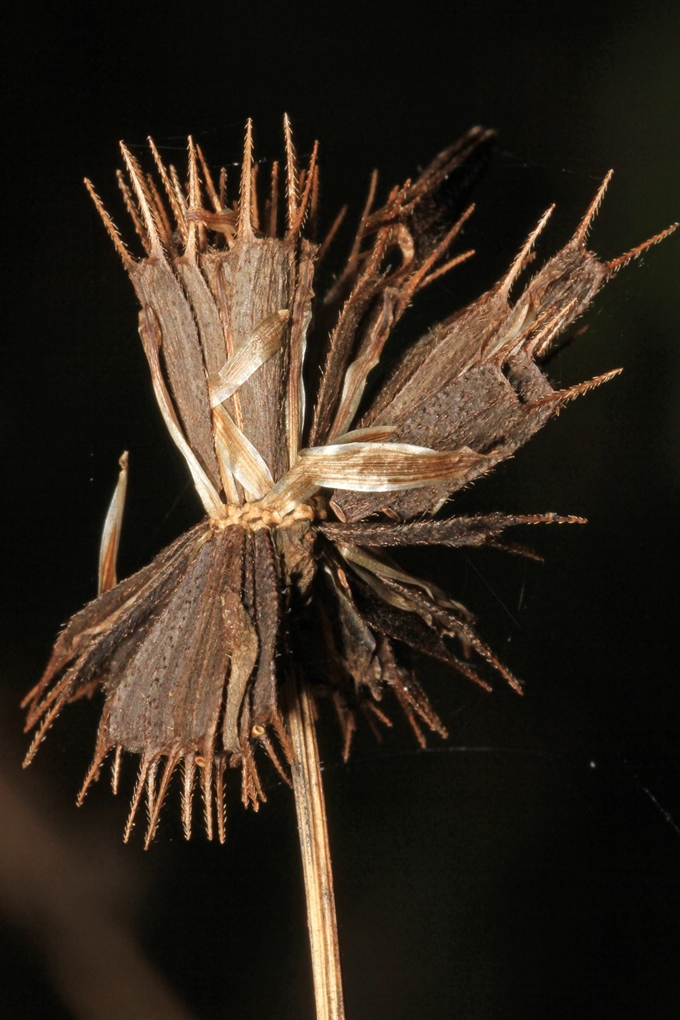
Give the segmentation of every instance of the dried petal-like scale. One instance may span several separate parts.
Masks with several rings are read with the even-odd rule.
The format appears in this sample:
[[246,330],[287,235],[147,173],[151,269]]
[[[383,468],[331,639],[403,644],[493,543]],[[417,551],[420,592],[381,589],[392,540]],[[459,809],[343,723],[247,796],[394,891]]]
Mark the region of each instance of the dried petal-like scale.
[[248,123],[239,198],[228,205],[224,174],[216,189],[201,150],[189,139],[187,188],[150,142],[158,179],[148,176],[122,145],[127,176],[118,178],[145,256],[133,258],[90,184],[86,183],[140,300],[140,334],[161,414],[188,467],[207,517],[135,575],[116,584],[115,567],[127,477],[127,454],[104,528],[100,558],[100,596],[71,619],[58,638],[43,678],[27,697],[27,728],[36,728],[28,762],[64,704],[103,688],[104,705],[94,757],[80,799],[112,751],[114,790],[124,750],[141,758],[126,836],[146,795],[149,845],[174,771],[183,762],[182,815],[186,837],[191,833],[193,787],[202,788],[206,832],[224,839],[224,772],[227,765],[240,767],[243,802],[256,807],[264,798],[255,757],[260,746],[285,778],[290,751],[278,691],[293,662],[313,691],[330,693],[341,725],[346,758],[360,709],[374,728],[390,722],[379,703],[386,688],[393,692],[422,743],[422,725],[445,736],[444,728],[399,652],[406,645],[441,660],[486,689],[495,671],[520,692],[519,683],[479,636],[470,613],[433,584],[404,572],[383,550],[404,545],[500,546],[504,530],[519,525],[581,522],[558,515],[435,517],[450,496],[512,454],[569,401],[615,372],[565,391],[555,390],[540,366],[560,335],[584,312],[599,289],[619,268],[674,227],[608,264],[586,249],[587,232],[609,180],[608,175],[572,239],[510,299],[551,210],[541,218],[503,280],[468,307],[457,311],[406,350],[366,405],[366,380],[379,366],[394,327],[418,291],[473,253],[452,251],[471,212],[466,195],[488,160],[494,134],[477,127],[437,157],[418,178],[392,190],[383,206],[374,210],[376,174],[347,263],[328,293],[315,301],[313,273],[329,242],[314,242],[319,175],[316,145],[306,170],[300,171],[286,118],[286,202],[279,211],[279,164],[273,166],[270,195],[261,205],[252,160],[252,126]]

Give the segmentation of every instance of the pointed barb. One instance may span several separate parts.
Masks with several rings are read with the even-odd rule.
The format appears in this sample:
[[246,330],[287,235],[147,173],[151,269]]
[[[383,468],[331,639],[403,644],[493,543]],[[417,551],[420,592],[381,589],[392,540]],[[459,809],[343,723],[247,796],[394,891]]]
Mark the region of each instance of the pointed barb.
[[345,204],[340,209],[326,235],[320,245],[316,257],[316,262],[317,266],[323,260],[341,225],[346,216],[349,207]]
[[251,213],[252,225],[255,232],[259,232],[260,228],[258,193],[257,185],[259,172],[259,167],[257,163],[253,163],[251,171]]
[[33,706],[29,712],[24,729],[25,732],[32,728],[38,720],[44,715],[46,711],[60,696],[64,690],[71,683],[72,677],[70,671],[51,689],[41,701],[37,702]]
[[271,722],[282,750],[284,754],[286,762],[290,765],[293,759],[293,749],[281,714],[277,708],[274,713]]
[[594,198],[590,204],[573,238],[572,243],[581,246],[585,246],[587,236],[593,221],[597,213],[613,175],[613,170],[610,169],[607,173]]
[[193,794],[196,768],[195,755],[192,751],[184,757],[183,764],[183,779],[181,809],[182,820],[184,836],[186,840],[191,839]]
[[266,730],[259,736],[259,740],[265,749],[276,770],[286,785],[293,787],[290,778],[285,771]]
[[402,709],[409,723],[418,743],[423,750],[427,745],[426,739],[418,722],[409,702],[404,693],[400,688],[394,688]]
[[215,803],[217,820],[218,840],[222,846],[226,841],[226,813],[224,777],[226,764],[226,759],[224,754],[217,754],[215,760]]
[[150,809],[147,830],[145,837],[145,849],[148,849],[157,830],[160,814],[174,771],[180,759],[181,753],[179,748],[175,748],[168,754],[159,786],[152,800],[149,796],[149,805]]
[[158,767],[160,763],[160,757],[156,756],[152,761],[147,774],[147,820],[149,821],[153,815],[156,802],[156,777],[158,774]]
[[319,142],[315,141],[306,176],[304,188],[300,204],[295,221],[290,230],[291,235],[295,235],[302,229],[309,210],[311,196],[317,173],[317,165]]
[[54,721],[69,698],[72,692],[72,685],[69,683],[62,691],[60,696],[50,711],[43,720],[29,747],[23,763],[24,768],[30,764],[37,752],[38,748]]
[[[193,138],[189,135],[188,142],[188,198],[190,211],[201,209],[201,201],[196,150],[194,145]],[[191,217],[188,227],[188,237],[185,255],[190,259],[195,259],[196,249],[200,246],[199,231],[205,234],[204,226]]]
[[158,150],[152,138],[150,136],[147,140],[162,183],[165,190],[178,228],[186,241],[186,232],[187,230],[184,211],[181,203],[178,199],[176,186],[171,179],[167,170],[161,158]]
[[450,663],[454,669],[467,679],[471,681],[486,692],[491,694],[492,686],[480,675],[476,669],[464,662],[456,656],[451,656]]
[[136,160],[122,141],[120,146],[124,161],[140,208],[149,245],[153,256],[161,259],[165,257],[159,231],[154,214],[152,200],[147,188],[144,176]]
[[121,743],[116,746],[112,767],[111,783],[112,787],[112,791],[115,796],[118,792],[122,760],[122,753],[123,749]]
[[381,710],[371,698],[366,698],[361,700],[361,706],[362,710],[367,717],[374,717],[382,724],[388,728],[392,728],[393,726],[392,720]]
[[109,215],[89,179],[85,177],[84,181],[86,188],[102,220],[106,230],[113,243],[116,250],[121,258],[126,269],[128,269],[134,264],[134,260],[123,241],[115,224]]
[[506,681],[518,694],[523,695],[523,689],[520,682],[504,665],[493,653],[489,647],[472,632],[467,628],[465,628],[464,637],[479,655],[487,661]]
[[202,756],[201,775],[201,785],[203,797],[204,813],[204,821],[207,839],[212,840],[214,836],[213,823],[212,798],[212,780],[214,760],[212,747],[207,746]]
[[316,238],[317,223],[318,219],[319,195],[319,169],[317,164],[313,175],[309,213],[309,230],[312,240]]
[[534,229],[529,235],[499,286],[499,292],[507,298],[514,284],[532,257],[532,251],[534,244],[546,225],[555,208],[554,203],[546,211],[540,219]]
[[242,801],[245,807],[251,807],[254,811],[258,811],[260,802],[266,802],[266,797],[262,788],[250,741],[244,741],[242,745],[241,757],[242,781],[242,787],[241,791]]
[[129,812],[124,831],[123,841],[127,843],[130,837],[135,822],[136,816],[145,787],[147,774],[151,763],[149,758],[143,758],[140,764],[137,778]]
[[530,412],[542,406],[553,404],[561,406],[609,381],[622,373],[623,368],[617,368],[594,378],[566,389],[557,391],[530,403],[526,405],[526,410]]
[[606,263],[605,267],[611,275],[613,274],[636,258],[649,248],[657,244],[673,233],[678,227],[679,223],[675,223],[641,244],[620,256]]
[[343,741],[342,758],[344,763],[347,763],[350,755],[353,735],[356,730],[356,720],[355,713],[350,709],[342,695],[338,691],[334,691],[332,697]]
[[344,764],[348,762],[350,756],[353,738],[355,732],[357,727],[356,720],[354,712],[348,711],[345,721],[345,735],[343,744],[342,757]]
[[117,169],[116,174],[117,182],[122,195],[126,210],[132,221],[136,233],[141,242],[147,256],[150,257],[152,252],[147,233],[139,213],[132,194],[122,171]]
[[438,279],[476,254],[475,249],[470,249],[454,257],[424,277],[420,282],[419,289],[423,289]]
[[509,358],[523,348],[532,359],[539,360],[547,355],[556,336],[564,326],[563,324],[571,321],[578,313],[579,297],[577,296],[561,307],[549,306],[547,310],[536,318],[522,333],[503,348],[500,352],[505,359]]
[[[414,273],[401,292],[400,304],[403,308],[407,306],[414,294],[425,285],[425,281],[432,282],[429,277],[437,277],[442,272],[429,272],[432,268],[448,249],[474,211],[475,205],[471,204],[447,232],[440,242]],[[468,252],[446,263],[446,268],[441,267],[442,271],[447,271],[470,256],[473,252]]]
[[253,238],[252,219],[252,160],[253,150],[252,121],[249,117],[247,122],[244,149],[244,153],[241,174],[239,211],[237,233],[239,239]]
[[177,171],[174,165],[170,164],[169,168],[169,172],[171,184],[180,213],[180,217],[178,220],[178,227],[182,236],[184,243],[186,243],[188,235],[188,206]]
[[200,145],[196,144],[196,150],[207,192],[213,206],[214,211],[217,213],[221,212],[223,208],[213,182],[212,176]]
[[283,122],[286,158],[287,213],[287,229],[289,233],[293,231],[298,212],[298,176],[297,159],[293,141],[291,124],[288,115],[284,114]]
[[162,199],[153,176],[149,172],[146,176],[147,185],[153,200],[155,210],[158,218],[157,223],[161,231],[163,244],[165,245],[166,249],[170,249],[172,242],[172,227],[166,211],[165,205]]
[[[357,232],[357,240],[360,244],[360,240],[363,236],[363,232],[369,218],[376,194],[379,177],[379,173],[376,167],[371,173],[369,184],[369,188],[364,206],[362,212],[360,220],[359,228]],[[398,187],[395,187],[390,194],[390,200],[394,201],[399,192]]]
[[83,783],[76,800],[77,807],[82,805],[90,785],[98,780],[101,767],[108,754],[111,749],[111,745],[98,740],[92,762]]

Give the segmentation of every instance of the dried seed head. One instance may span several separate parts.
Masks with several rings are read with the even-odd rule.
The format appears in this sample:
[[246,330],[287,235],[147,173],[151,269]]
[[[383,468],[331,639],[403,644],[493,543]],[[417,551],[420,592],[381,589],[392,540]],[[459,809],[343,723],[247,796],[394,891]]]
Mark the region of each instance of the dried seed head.
[[348,260],[330,291],[314,305],[314,270],[338,224],[319,247],[309,237],[318,215],[318,149],[300,171],[288,118],[284,119],[286,215],[279,215],[279,169],[273,164],[269,196],[262,203],[253,161],[253,125],[248,121],[238,203],[228,207],[224,171],[216,188],[201,149],[189,139],[187,188],[150,140],[157,177],[146,173],[124,145],[121,191],[145,254],[135,261],[89,182],[87,186],[140,300],[140,334],[161,414],[188,467],[207,517],[135,575],[116,584],[115,562],[123,511],[128,456],[105,525],[100,562],[100,596],[71,619],[58,638],[44,676],[26,698],[28,728],[36,727],[27,762],[65,704],[102,687],[104,704],[96,748],[79,800],[113,753],[113,787],[117,790],[123,751],[139,755],[140,763],[126,834],[128,838],[144,796],[148,808],[147,845],[153,837],[173,774],[182,763],[182,821],[187,838],[191,833],[193,789],[201,787],[206,833],[225,839],[224,778],[226,766],[240,767],[242,800],[256,808],[265,798],[255,755],[261,747],[284,778],[291,753],[278,690],[293,661],[315,695],[329,694],[339,721],[347,757],[360,710],[372,727],[391,724],[379,701],[391,689],[422,744],[424,727],[445,736],[445,729],[403,658],[404,645],[438,658],[487,690],[494,672],[520,692],[519,683],[478,635],[470,613],[434,585],[405,572],[384,551],[389,546],[435,544],[510,548],[500,537],[510,526],[582,522],[580,518],[539,515],[434,516],[452,494],[509,457],[572,398],[616,373],[561,391],[553,388],[540,363],[615,271],[674,228],[606,264],[585,248],[586,236],[611,175],[607,177],[572,239],[510,300],[550,213],[541,218],[502,281],[411,345],[366,404],[367,380],[379,367],[394,327],[418,292],[472,253],[452,251],[472,210],[467,193],[488,160],[494,134],[478,127],[437,157],[417,179],[393,190],[377,210],[375,173]]

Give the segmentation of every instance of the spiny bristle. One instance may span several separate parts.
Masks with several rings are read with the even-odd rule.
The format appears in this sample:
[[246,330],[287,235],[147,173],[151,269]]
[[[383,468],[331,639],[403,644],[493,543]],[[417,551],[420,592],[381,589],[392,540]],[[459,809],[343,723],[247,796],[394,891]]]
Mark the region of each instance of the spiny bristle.
[[298,212],[298,176],[297,159],[293,141],[291,124],[288,115],[284,114],[283,122],[286,160],[287,217],[287,232],[293,232]]
[[317,264],[322,262],[348,212],[348,205],[343,205],[340,209],[319,247],[316,257]]
[[212,747],[205,746],[201,758],[201,775],[200,780],[203,798],[204,817],[204,821],[207,839],[212,841],[213,837],[212,783],[214,757],[214,753]]
[[572,400],[592,390],[609,381],[624,372],[622,368],[616,368],[587,381],[573,386],[566,389],[557,391],[531,402],[528,406],[532,409],[548,405],[552,403],[563,405]]
[[607,173],[595,196],[589,206],[572,239],[572,244],[581,246],[585,245],[590,227],[598,211],[608,186],[613,176],[614,171],[610,169]]
[[84,780],[76,800],[77,805],[81,806],[84,800],[90,785],[98,780],[102,765],[111,750],[111,746],[102,732],[103,727],[101,726],[92,762]]
[[158,217],[157,221],[160,227],[162,240],[166,249],[172,248],[172,237],[173,229],[167,214],[165,205],[159,192],[153,175],[149,173],[146,176],[147,185],[151,194]]
[[411,728],[418,743],[422,749],[426,748],[427,744],[425,736],[417,720],[413,698],[409,696],[407,689],[402,683],[392,683],[393,689],[402,710]]
[[44,718],[29,747],[23,763],[24,768],[29,765],[37,752],[39,746],[48,731],[64,706],[68,701],[72,693],[70,683],[62,691],[60,696],[50,711]]
[[128,269],[134,264],[134,260],[123,241],[115,224],[109,215],[89,179],[85,177],[84,181],[86,188],[104,224],[106,230],[123,262],[124,266]]
[[354,711],[350,709],[344,697],[337,691],[332,691],[332,698],[343,741],[342,758],[345,763],[349,760],[353,735],[356,730],[356,719]]
[[251,195],[252,181],[252,154],[253,150],[252,129],[252,120],[248,119],[247,123],[241,174],[239,210],[237,232],[239,239],[244,240],[253,236],[252,217],[252,199]]
[[427,275],[420,281],[419,289],[422,290],[429,285],[476,254],[475,249],[470,249],[447,261]]
[[546,211],[540,219],[513,261],[507,273],[500,283],[498,289],[506,298],[510,293],[512,287],[530,259],[533,247],[537,239],[544,229],[555,208],[554,203]]
[[276,770],[287,785],[291,785],[290,779],[285,770],[276,752],[269,736],[265,730],[258,739],[265,749]]
[[254,231],[259,233],[260,227],[260,222],[258,198],[258,191],[257,187],[259,172],[259,167],[257,163],[253,163],[251,170],[251,220]]
[[226,757],[223,753],[216,756],[215,765],[215,803],[217,819],[218,838],[219,844],[224,844],[226,840],[226,810],[225,799],[224,776],[226,765]]
[[[197,210],[201,208],[201,200],[196,151],[191,135],[188,140],[188,202],[190,210]],[[202,223],[192,219],[189,224],[188,237],[185,252],[185,256],[190,259],[195,259],[197,248],[203,249],[205,240],[205,229]]]
[[605,264],[605,268],[612,274],[625,266],[644,252],[675,232],[679,225],[677,222],[670,226],[636,247],[610,261]]
[[192,824],[192,811],[194,786],[196,765],[194,752],[187,753],[183,760],[183,778],[182,791],[181,812],[184,836],[187,841],[191,838]]
[[132,221],[136,234],[141,242],[147,257],[151,257],[152,251],[147,234],[130,189],[122,171],[117,169],[116,174],[118,186],[123,198],[126,210]]
[[242,746],[241,759],[241,797],[244,805],[258,812],[260,803],[265,802],[267,798],[263,791],[250,742]]
[[196,144],[196,151],[200,164],[206,190],[213,206],[214,211],[218,213],[222,211],[223,207],[217,194],[211,174],[200,145]]
[[374,169],[371,173],[368,192],[360,218],[356,237],[348,259],[348,266],[354,263],[358,254],[366,227],[375,199],[379,177],[378,170]]
[[515,353],[522,349],[532,357],[539,359],[547,353],[555,334],[561,323],[572,319],[578,308],[579,299],[576,295],[572,300],[563,305],[556,308],[550,306],[540,315],[535,318],[516,338],[512,338],[500,351],[501,356],[506,359],[510,358]]
[[185,237],[187,230],[185,218],[185,213],[178,198],[177,191],[161,158],[153,139],[149,136],[148,143],[169,202],[177,226]]
[[293,751],[281,712],[277,708],[274,713],[271,722],[273,728],[284,756],[287,764],[290,765],[293,759]]
[[[400,305],[404,308],[409,304],[412,298],[425,284],[425,280],[432,276],[430,270],[448,249],[474,211],[475,205],[471,204],[447,232],[442,240],[435,247],[416,272],[412,274],[411,278],[402,291],[400,298]],[[442,267],[444,272],[468,258],[473,252],[467,252],[448,262],[446,268]]]
[[122,756],[123,748],[121,744],[116,745],[112,768],[111,779],[112,792],[115,796],[118,793],[120,777],[122,761]]
[[25,731],[28,731],[44,715],[46,711],[58,698],[63,691],[68,688],[72,681],[72,677],[69,670],[62,678],[40,701],[36,700],[29,710],[25,726]]
[[290,230],[290,235],[295,235],[301,230],[309,211],[310,203],[312,192],[318,171],[317,164],[319,143],[315,141],[306,176],[305,184],[296,218]]
[[312,239],[316,239],[318,217],[319,205],[319,171],[317,166],[312,177],[312,182],[311,195],[308,220],[309,230]]
[[128,842],[135,822],[136,816],[145,787],[147,774],[151,763],[150,757],[143,757],[140,761],[137,778],[123,837],[124,842]]
[[[143,798],[146,804],[147,822],[143,847],[148,850],[157,832],[160,818],[176,768],[181,764],[183,772],[181,787],[181,816],[185,840],[192,836],[192,810],[195,787],[196,768],[200,769],[200,787],[206,837],[211,841],[216,834],[220,844],[226,840],[226,820],[225,775],[229,757],[224,751],[216,752],[206,738],[200,755],[191,750],[186,752],[178,745],[171,750],[152,753],[141,758],[124,833],[125,842],[129,841]],[[249,745],[241,757],[242,789],[245,804],[256,809],[267,798],[262,787],[252,749]],[[86,776],[77,801],[80,806],[90,785],[97,780],[102,765],[113,746],[106,739],[105,727],[102,723],[94,757]],[[257,738],[283,781],[290,787],[290,777],[266,730]],[[292,758],[292,752],[282,717],[276,711],[270,723],[288,764]],[[123,746],[117,744],[113,764],[113,792],[117,792]],[[158,773],[164,758],[163,767],[158,780]]]
[[170,164],[168,169],[169,171],[171,185],[174,192],[179,211],[179,215],[177,221],[178,229],[181,235],[183,243],[186,243],[188,236],[188,206],[179,178],[177,171],[174,165]]
[[181,757],[181,750],[177,747],[172,751],[168,753],[159,785],[152,800],[149,800],[149,819],[144,842],[145,849],[147,849],[152,841],[157,829],[161,811],[166,797],[172,776]]
[[164,260],[164,252],[157,220],[157,214],[154,209],[152,198],[148,190],[144,176],[136,160],[129,151],[122,141],[120,147],[126,166],[141,212],[152,256]]
[[156,755],[151,762],[146,777],[146,803],[147,827],[144,842],[145,850],[149,846],[151,838],[152,822],[155,810],[156,794],[156,779],[160,762],[160,757]]

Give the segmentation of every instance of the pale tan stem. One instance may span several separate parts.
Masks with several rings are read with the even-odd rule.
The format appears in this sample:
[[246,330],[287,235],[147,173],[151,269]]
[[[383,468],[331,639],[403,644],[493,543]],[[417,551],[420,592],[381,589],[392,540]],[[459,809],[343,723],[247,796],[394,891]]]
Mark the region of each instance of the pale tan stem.
[[288,687],[288,724],[293,754],[291,767],[304,876],[317,1020],[341,1020],[345,1019],[333,882],[325,807],[313,713],[308,689],[293,676]]

